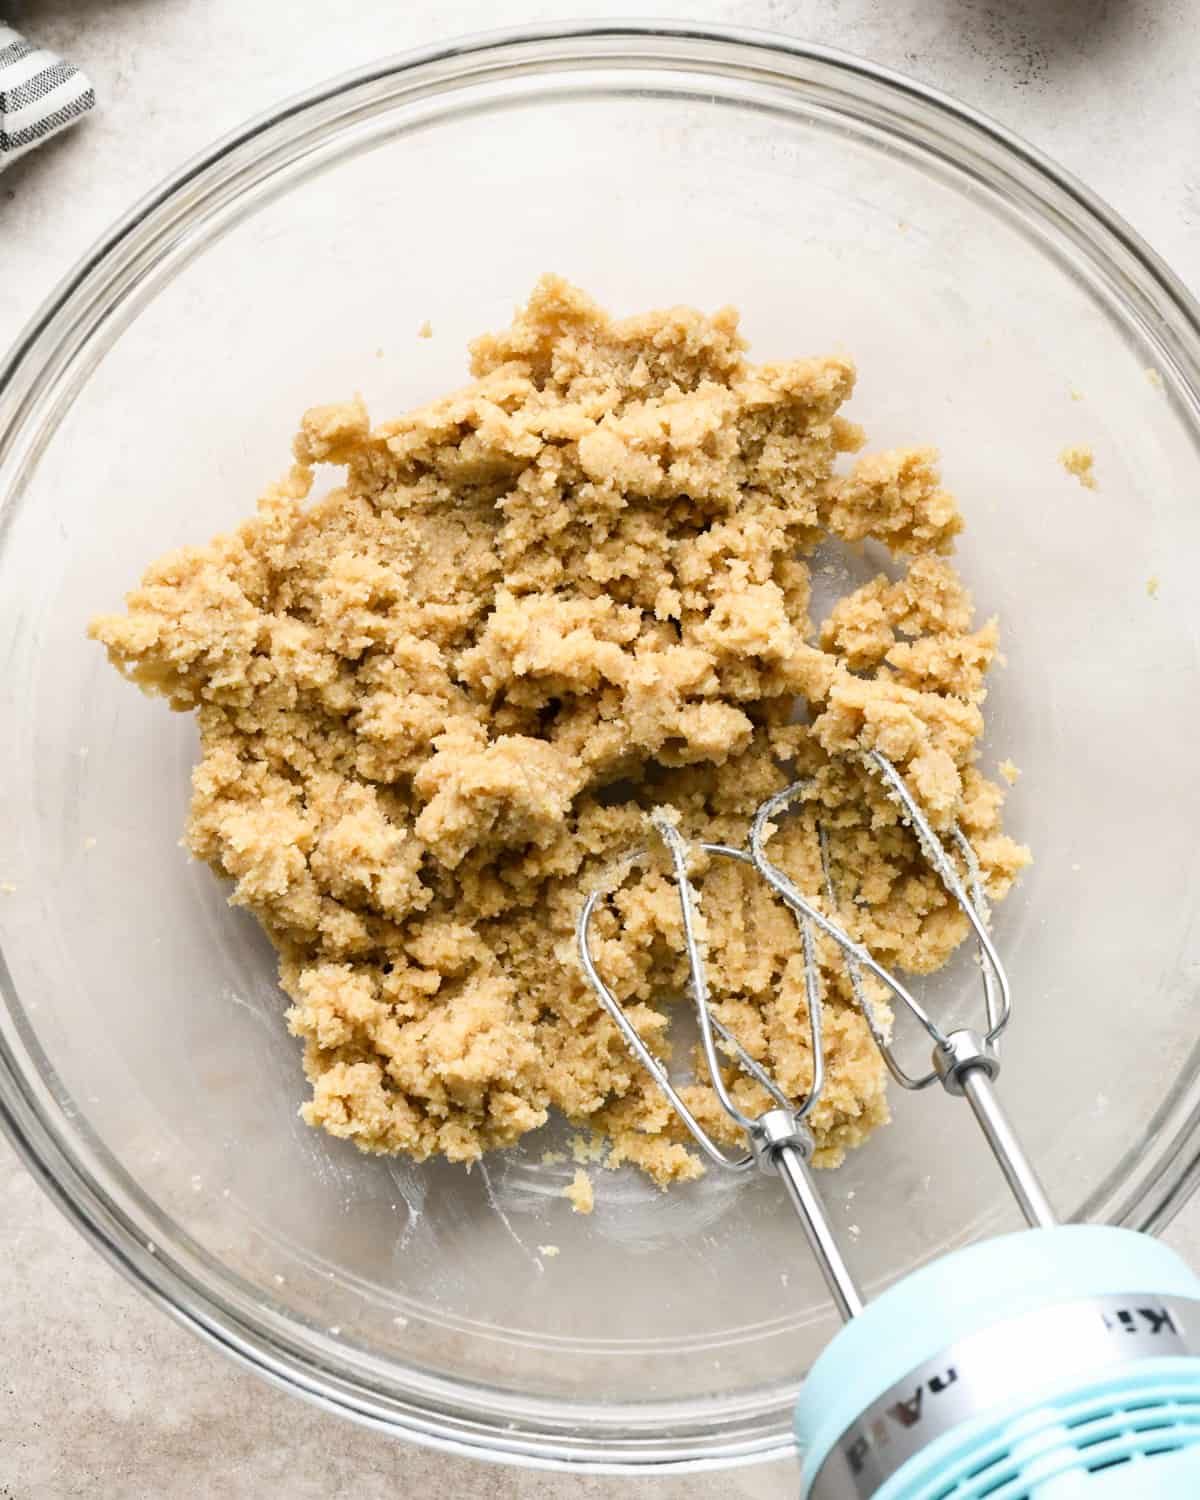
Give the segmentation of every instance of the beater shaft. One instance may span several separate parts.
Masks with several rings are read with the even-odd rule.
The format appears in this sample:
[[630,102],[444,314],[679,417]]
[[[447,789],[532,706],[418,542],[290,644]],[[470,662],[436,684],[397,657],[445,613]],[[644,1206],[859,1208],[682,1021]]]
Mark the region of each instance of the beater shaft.
[[965,1071],[961,1078],[961,1086],[984,1136],[1030,1228],[1054,1228],[1058,1220],[1038,1176],[998,1101],[992,1080],[985,1069],[976,1066]]
[[800,1151],[793,1146],[783,1146],[775,1153],[774,1165],[782,1179],[828,1290],[843,1321],[848,1322],[862,1312],[865,1304],[854,1278],[842,1255],[812,1179],[811,1172]]

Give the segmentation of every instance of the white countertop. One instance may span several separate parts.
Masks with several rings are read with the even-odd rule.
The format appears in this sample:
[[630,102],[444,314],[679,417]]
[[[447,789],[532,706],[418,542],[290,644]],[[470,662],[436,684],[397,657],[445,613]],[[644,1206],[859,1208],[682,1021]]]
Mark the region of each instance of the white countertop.
[[[599,15],[676,17],[759,27],[858,53],[952,92],[1025,135],[1105,196],[1194,288],[1200,291],[1200,32],[1191,0],[670,0],[583,3],[579,0],[254,0],[9,0],[6,19],[90,72],[100,103],[91,120],[0,174],[0,346],[5,346],[70,265],[132,202],[209,141],[276,100],[378,56],[479,29]],[[496,1470],[412,1448],[325,1416],[236,1368],[138,1297],[61,1219],[5,1145],[0,1145],[0,1410],[0,1500],[189,1496],[202,1500],[413,1496],[427,1490],[452,1500],[486,1489],[498,1500],[607,1500],[629,1493],[629,1481]],[[793,1466],[777,1464],[720,1476],[642,1482],[646,1500],[775,1499],[796,1493]],[[1200,1201],[1185,1211],[1167,1238],[1200,1263]]]

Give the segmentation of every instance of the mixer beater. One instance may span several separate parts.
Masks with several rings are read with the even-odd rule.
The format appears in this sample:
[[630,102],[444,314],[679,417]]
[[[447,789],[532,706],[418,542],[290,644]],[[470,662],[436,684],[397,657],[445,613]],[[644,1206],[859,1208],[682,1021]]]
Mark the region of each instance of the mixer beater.
[[[1200,1500],[1200,1281],[1172,1251],[1136,1232],[1099,1226],[1059,1226],[1048,1197],[997,1098],[998,1045],[1012,1015],[1009,979],[988,931],[988,907],[974,850],[957,824],[949,830],[950,853],[894,765],[876,750],[863,757],[895,802],[932,868],[965,916],[975,940],[982,987],[983,1026],[943,1029],[910,989],[843,928],[827,836],[816,824],[823,890],[806,895],[766,853],[775,824],[803,802],[810,783],[799,780],[765,801],[752,818],[747,848],[685,840],[668,811],[651,813],[650,822],[667,849],[678,893],[692,1001],[709,1080],[722,1109],[745,1133],[748,1149],[732,1155],[700,1124],[600,973],[590,945],[595,914],[647,851],[629,855],[585,901],[576,928],[581,966],[600,1002],[709,1162],[726,1171],[780,1175],[844,1326],[808,1373],[794,1414],[805,1500],[933,1500]],[[824,1072],[817,932],[839,948],[853,996],[895,1082],[916,1092],[939,1082],[949,1095],[965,1098],[1033,1234],[1008,1235],[975,1244],[923,1267],[867,1305],[841,1250],[810,1171],[814,1142],[806,1121],[821,1094]],[[813,1078],[804,1099],[791,1099],[712,1011],[689,866],[694,852],[752,867],[795,915],[804,968]],[[866,974],[879,982],[932,1043],[931,1067],[915,1074],[905,1067],[867,992]],[[737,1105],[723,1075],[732,1063],[764,1088],[770,1106],[753,1118]]]

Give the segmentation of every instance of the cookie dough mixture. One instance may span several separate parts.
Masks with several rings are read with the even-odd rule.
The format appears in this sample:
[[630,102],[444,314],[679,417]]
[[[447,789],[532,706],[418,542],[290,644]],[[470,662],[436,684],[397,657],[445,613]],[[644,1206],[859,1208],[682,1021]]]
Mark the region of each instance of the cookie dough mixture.
[[[775,834],[772,854],[810,892],[820,889],[814,818],[827,827],[842,920],[889,964],[934,971],[965,937],[965,922],[923,862],[897,811],[852,753],[876,745],[899,765],[937,826],[956,818],[974,843],[991,897],[1003,897],[1028,854],[1000,831],[1001,792],[975,765],[996,622],[973,627],[971,602],[947,557],[962,520],[927,447],[881,452],[840,464],[864,439],[838,411],[853,391],[854,366],[843,356],[750,365],[735,313],[674,308],[616,322],[563,280],[546,276],[509,329],[472,345],[472,385],[375,428],[359,401],[309,410],[294,441],[295,465],[236,532],[162,558],[128,597],[128,613],[95,619],[90,630],[128,678],[198,717],[202,743],[186,840],[257,917],[275,945],[311,1088],[304,1117],[367,1150],[470,1161],[543,1125],[552,1109],[607,1140],[605,1163],[635,1162],[661,1183],[702,1171],[667,1107],[596,1004],[575,963],[573,929],[582,894],[620,854],[646,842],[645,810],[669,803],[694,835],[740,843],[755,805],[798,774],[813,778],[809,802]],[[715,1009],[751,1052],[798,1096],[811,1078],[803,974],[793,917],[738,866],[718,860],[701,879]],[[644,1035],[665,1053],[672,1005],[684,992],[676,892],[654,861],[630,877],[599,922],[599,963]],[[834,952],[822,952],[828,1080],[813,1123],[827,1165],[887,1117],[883,1070]],[[825,539],[881,543],[887,570],[810,621],[810,556]],[[700,1071],[686,1094],[700,1117],[733,1141]],[[319,464],[344,468],[343,487],[306,504]],[[759,1088],[740,1074],[733,1086],[749,1102]]]

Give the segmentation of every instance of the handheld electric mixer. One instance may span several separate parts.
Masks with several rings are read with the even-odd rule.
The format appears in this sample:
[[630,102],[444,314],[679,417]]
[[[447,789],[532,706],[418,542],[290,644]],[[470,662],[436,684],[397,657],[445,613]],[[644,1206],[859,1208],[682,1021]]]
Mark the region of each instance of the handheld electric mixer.
[[[634,1053],[651,1074],[708,1160],[726,1171],[779,1173],[845,1326],[809,1371],[794,1413],[806,1500],[1151,1500],[1200,1499],[1200,1280],[1165,1246],[1129,1230],[1058,1223],[1046,1194],[997,1099],[998,1042],[1012,1014],[1008,978],[987,930],[987,910],[973,850],[956,825],[949,832],[962,874],[893,764],[874,750],[865,759],[903,811],[925,856],[968,921],[978,946],[986,1029],[942,1029],[911,991],[842,928],[825,832],[817,823],[824,891],[808,897],[766,855],[773,822],[803,800],[806,784],[799,781],[761,804],[752,821],[747,850],[704,842],[694,847],[707,857],[732,859],[754,868],[796,915],[803,955],[813,1078],[805,1099],[792,1101],[711,1011],[689,867],[691,848],[667,814],[651,817],[674,866],[700,1042],[716,1099],[747,1136],[748,1150],[730,1156],[698,1122],[596,968],[589,941],[595,911],[642,855],[631,856],[582,906],[577,932],[583,972]],[[895,1081],[915,1091],[939,1082],[952,1095],[966,1098],[1031,1230],[971,1246],[931,1263],[865,1305],[811,1178],[812,1135],[805,1122],[821,1092],[824,1072],[816,930],[839,946],[855,999]],[[866,993],[864,973],[882,983],[933,1043],[932,1068],[914,1075],[903,1066]],[[769,1094],[772,1106],[753,1119],[737,1106],[722,1075],[731,1060]]]

